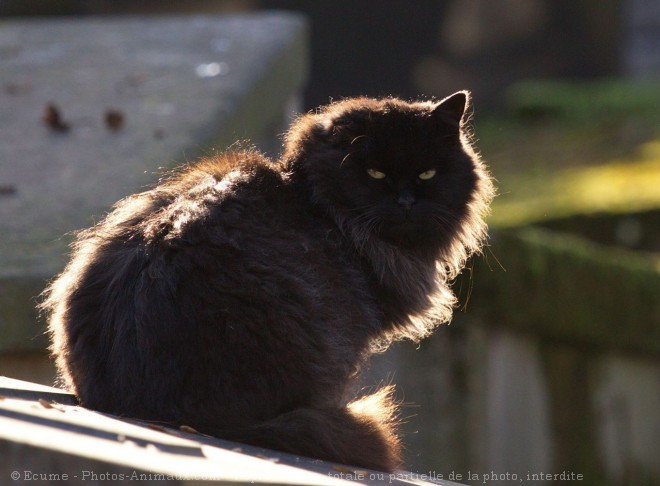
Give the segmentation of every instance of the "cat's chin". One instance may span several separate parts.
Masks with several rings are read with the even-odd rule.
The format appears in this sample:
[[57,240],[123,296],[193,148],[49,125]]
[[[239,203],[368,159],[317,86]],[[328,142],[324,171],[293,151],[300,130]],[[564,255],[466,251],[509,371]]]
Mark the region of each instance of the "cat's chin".
[[432,231],[428,226],[420,224],[410,220],[403,220],[403,221],[391,224],[379,231],[378,235],[380,239],[399,247],[413,250],[417,249],[427,251],[439,251],[444,245],[442,236],[436,231]]

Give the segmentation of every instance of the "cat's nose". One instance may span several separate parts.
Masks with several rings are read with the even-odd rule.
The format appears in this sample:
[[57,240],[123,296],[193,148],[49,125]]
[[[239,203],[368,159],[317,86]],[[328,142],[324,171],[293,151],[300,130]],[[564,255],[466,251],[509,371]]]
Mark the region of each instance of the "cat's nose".
[[408,211],[410,210],[412,206],[416,201],[416,199],[412,194],[403,192],[405,193],[400,193],[397,199],[397,203],[402,206]]

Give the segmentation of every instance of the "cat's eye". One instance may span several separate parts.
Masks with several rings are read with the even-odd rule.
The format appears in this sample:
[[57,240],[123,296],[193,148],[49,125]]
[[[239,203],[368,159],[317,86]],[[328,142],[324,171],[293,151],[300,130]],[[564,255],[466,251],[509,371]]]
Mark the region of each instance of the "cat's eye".
[[434,177],[436,173],[436,170],[431,169],[421,173],[418,175],[419,179],[424,180],[428,180]]
[[386,176],[386,174],[377,170],[373,169],[367,169],[367,174],[371,177],[375,179],[384,179]]

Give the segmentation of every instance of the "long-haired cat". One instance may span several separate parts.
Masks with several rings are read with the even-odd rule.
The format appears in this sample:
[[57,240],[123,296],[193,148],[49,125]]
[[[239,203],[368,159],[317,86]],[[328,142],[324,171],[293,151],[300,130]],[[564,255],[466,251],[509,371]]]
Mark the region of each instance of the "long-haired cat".
[[214,436],[337,462],[390,471],[400,465],[400,445],[396,430],[396,415],[389,388],[354,401],[347,394],[364,360],[374,351],[399,338],[421,339],[440,323],[449,321],[455,299],[448,285],[487,236],[483,219],[494,191],[490,177],[472,148],[464,127],[469,94],[461,91],[439,102],[359,98],[340,101],[299,118],[286,135],[283,155],[275,162],[252,150],[234,150],[175,171],[151,190],[125,198],[99,224],[78,234],[69,265],[46,291],[42,308],[48,313],[52,347],[62,381],[86,407],[124,416],[188,426]]

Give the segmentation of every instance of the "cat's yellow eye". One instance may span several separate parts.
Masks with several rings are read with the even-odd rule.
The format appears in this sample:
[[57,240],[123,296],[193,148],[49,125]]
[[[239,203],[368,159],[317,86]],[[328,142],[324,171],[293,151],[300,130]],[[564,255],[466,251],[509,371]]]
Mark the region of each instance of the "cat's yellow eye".
[[434,177],[436,173],[436,170],[431,169],[421,173],[418,175],[419,179],[424,180],[428,180]]
[[371,177],[375,179],[384,179],[386,176],[386,174],[377,170],[373,169],[367,169],[367,174]]

